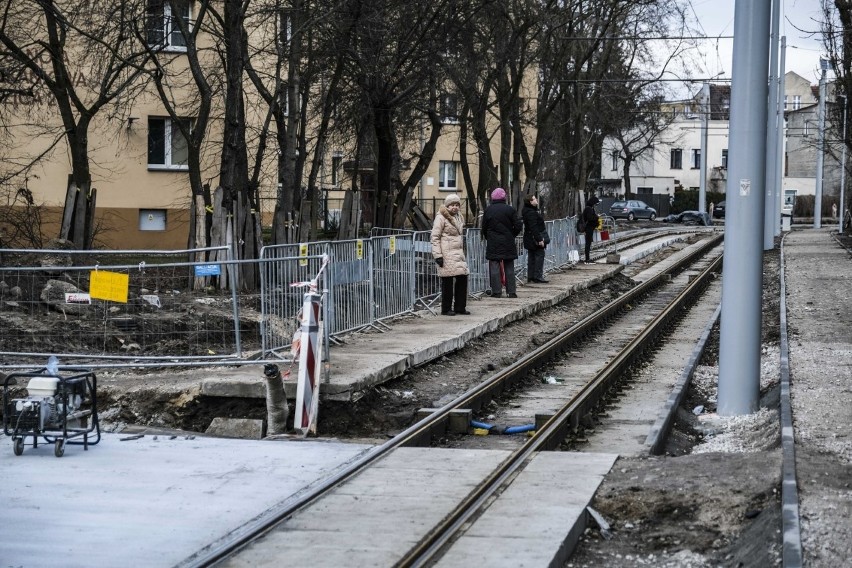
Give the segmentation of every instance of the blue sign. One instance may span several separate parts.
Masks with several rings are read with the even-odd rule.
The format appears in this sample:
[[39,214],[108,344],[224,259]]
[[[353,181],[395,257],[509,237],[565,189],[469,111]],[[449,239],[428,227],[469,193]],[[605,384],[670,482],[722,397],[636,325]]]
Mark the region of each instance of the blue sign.
[[218,264],[208,264],[204,265],[195,265],[195,277],[206,276],[218,276],[221,274],[220,265]]

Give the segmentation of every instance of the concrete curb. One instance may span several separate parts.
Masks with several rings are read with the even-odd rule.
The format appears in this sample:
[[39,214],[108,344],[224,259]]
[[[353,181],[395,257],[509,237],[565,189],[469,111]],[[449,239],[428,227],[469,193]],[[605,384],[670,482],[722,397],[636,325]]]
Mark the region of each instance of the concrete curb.
[[676,384],[669,396],[663,409],[650,431],[645,443],[651,455],[661,455],[675,417],[676,413],[688,390],[696,368],[704,352],[714,325],[719,319],[721,311],[721,303],[716,309],[707,324]]

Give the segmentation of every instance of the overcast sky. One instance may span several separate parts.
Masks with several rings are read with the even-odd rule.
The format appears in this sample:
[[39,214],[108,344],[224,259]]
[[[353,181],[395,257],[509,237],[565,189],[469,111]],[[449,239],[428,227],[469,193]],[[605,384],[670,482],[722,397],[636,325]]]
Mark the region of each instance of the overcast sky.
[[[821,19],[820,0],[782,0],[781,36],[787,36],[786,71],[793,71],[815,84],[819,82],[820,70],[820,54],[824,54],[820,35],[806,32],[819,32]],[[735,0],[691,0],[695,18],[699,25],[698,30],[709,36],[732,36],[734,31]],[[703,56],[705,77],[712,77],[721,72],[723,77],[730,78],[732,68],[731,59],[734,39],[721,39],[717,41],[707,41]]]

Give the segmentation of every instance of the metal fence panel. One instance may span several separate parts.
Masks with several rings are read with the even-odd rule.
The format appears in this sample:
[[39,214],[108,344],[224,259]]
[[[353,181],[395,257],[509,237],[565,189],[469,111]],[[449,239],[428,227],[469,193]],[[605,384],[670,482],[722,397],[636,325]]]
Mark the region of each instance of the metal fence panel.
[[[275,245],[262,248],[260,253],[261,285],[261,318],[262,350],[264,354],[287,348],[291,345],[293,335],[300,326],[299,313],[302,307],[305,288],[291,286],[301,282],[309,282],[320,273],[327,250],[327,242]],[[324,274],[320,291],[325,288],[327,281]]]
[[[224,274],[228,263],[187,262],[187,257],[222,248],[199,251],[92,251],[50,250],[2,251],[3,263],[0,270],[0,364],[20,365],[30,360],[39,365],[49,355],[80,361],[109,360],[138,362],[183,359],[233,359],[240,350],[239,306],[232,291],[219,289],[212,285],[199,288],[198,274],[212,274],[207,277],[214,284],[215,274]],[[247,339],[259,342],[260,336],[247,328]]]
[[375,318],[375,308],[372,299],[372,242],[369,238],[345,241],[331,242],[328,248],[330,261],[328,325],[328,332],[333,335],[358,329],[371,325]]
[[376,308],[376,319],[380,320],[414,310],[415,301],[414,294],[414,258],[413,235],[409,233],[404,235],[376,237],[372,239],[373,247],[373,298]]

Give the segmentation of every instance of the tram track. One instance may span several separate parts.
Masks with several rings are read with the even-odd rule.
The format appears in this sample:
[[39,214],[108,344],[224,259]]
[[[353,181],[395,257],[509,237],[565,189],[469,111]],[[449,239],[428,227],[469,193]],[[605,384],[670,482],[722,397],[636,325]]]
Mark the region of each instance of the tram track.
[[[384,444],[367,451],[362,457],[334,476],[320,482],[300,496],[271,511],[187,560],[184,566],[201,566],[220,565],[258,538],[275,530],[276,526],[343,484],[398,448],[406,446],[429,446],[434,436],[444,431],[451,412],[461,409],[478,409],[537,369],[559,357],[579,341],[592,334],[655,290],[671,281],[672,276],[695,262],[719,244],[720,236],[715,235],[652,277],[582,320],[515,363],[495,373],[484,382],[415,424]],[[576,426],[583,415],[589,413],[653,338],[657,337],[683,307],[702,288],[702,282],[718,269],[721,259],[720,255],[701,271],[702,276],[694,279],[665,310],[616,357],[564,405],[538,428],[535,434],[488,476],[448,515],[403,556],[400,565],[424,565],[453,537],[458,527],[473,515],[481,503],[490,498],[509,477],[535,452],[558,447],[569,431]]]

